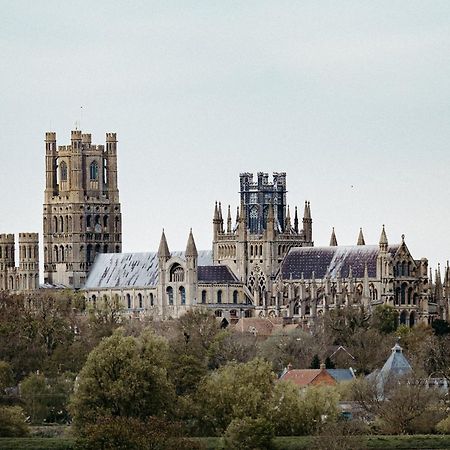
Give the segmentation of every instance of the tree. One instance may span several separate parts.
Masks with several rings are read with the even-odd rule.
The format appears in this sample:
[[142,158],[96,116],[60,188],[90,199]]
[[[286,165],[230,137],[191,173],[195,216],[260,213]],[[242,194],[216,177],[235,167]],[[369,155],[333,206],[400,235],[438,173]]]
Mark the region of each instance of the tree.
[[76,428],[81,432],[84,425],[95,422],[102,417],[133,417],[142,419],[151,416],[163,416],[170,413],[174,406],[175,397],[174,388],[168,379],[167,373],[168,361],[168,346],[166,340],[158,337],[149,331],[145,332],[138,338],[124,336],[121,330],[117,330],[112,336],[104,339],[90,354],[78,378],[78,384],[71,402],[71,410]]
[[78,438],[77,447],[86,450],[139,450],[143,449],[154,450],[171,450],[175,448],[178,450],[196,450],[201,449],[199,445],[182,437],[182,430],[179,424],[171,423],[164,419],[156,417],[150,417],[144,420],[128,417],[103,417],[94,423],[86,425],[86,429],[83,438]]
[[258,358],[246,363],[229,363],[213,372],[200,383],[196,398],[199,408],[198,414],[199,428],[206,434],[212,433],[216,435],[222,435],[233,419],[254,418],[264,416],[267,408],[267,399],[271,397],[274,386],[274,378],[270,363]]
[[303,435],[310,435],[316,433],[320,427],[322,422],[322,417],[326,417],[332,421],[337,417],[339,396],[337,391],[334,387],[326,386],[315,386],[300,390],[297,386],[290,382],[281,381],[276,384],[272,395],[269,399],[268,412],[268,417],[271,423],[275,424],[275,433],[280,436]]
[[271,336],[261,343],[257,355],[271,362],[274,370],[279,373],[290,363],[296,367],[308,367],[315,353],[322,353],[322,348],[319,346],[318,341],[315,337],[299,329],[295,329],[288,332],[282,331]]
[[26,423],[26,419],[22,409],[18,406],[0,406],[0,437],[19,437],[24,436],[28,434],[28,427]]
[[316,354],[315,354],[312,359],[310,365],[310,369],[319,369],[321,364],[319,356]]
[[450,325],[448,321],[440,319],[437,319],[432,322],[432,327],[436,336],[442,336],[450,334]]
[[8,362],[4,361],[0,361],[0,397],[5,393],[5,389],[14,385],[14,375],[11,366]]
[[398,323],[398,312],[393,306],[389,305],[377,305],[374,309],[371,319],[371,326],[375,328],[380,332],[386,334],[392,333],[397,329]]
[[365,411],[378,418],[381,431],[387,434],[397,434],[414,433],[417,429],[416,423],[432,410],[441,412],[433,415],[435,422],[431,428],[445,416],[445,406],[442,401],[444,396],[438,389],[431,389],[426,386],[426,382],[423,378],[413,375],[401,377],[394,377],[388,380],[382,388],[376,380],[360,380],[353,385],[354,400],[358,402]]
[[329,356],[327,356],[325,360],[325,367],[328,369],[335,369],[335,365]]
[[48,397],[47,399],[48,392],[45,377],[41,374],[31,374],[26,378],[24,379],[20,386],[20,394],[25,406],[25,410],[30,417],[31,423],[35,424],[37,423],[42,424],[48,415]]
[[263,417],[255,418],[244,417],[235,419],[228,426],[224,436],[225,448],[229,450],[239,449],[242,450],[263,450],[272,448],[272,442],[274,435],[274,429],[273,424]]

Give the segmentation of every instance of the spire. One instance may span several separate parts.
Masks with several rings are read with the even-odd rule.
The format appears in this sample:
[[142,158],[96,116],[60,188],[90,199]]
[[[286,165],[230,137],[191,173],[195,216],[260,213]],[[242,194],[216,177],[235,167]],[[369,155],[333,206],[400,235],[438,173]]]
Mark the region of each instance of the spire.
[[363,234],[362,228],[360,228],[357,244],[358,245],[365,245],[365,242]]
[[192,232],[192,228],[191,227],[190,231],[186,248],[185,255],[187,257],[197,257],[198,255],[194,239]]
[[218,205],[218,210],[220,225],[220,232],[223,233],[224,233],[223,223],[223,219],[222,212],[221,202],[219,202]]
[[215,203],[214,217],[213,219],[214,221],[219,220],[218,205],[217,200]]
[[388,241],[385,230],[385,226],[383,225],[381,234],[380,238],[379,243],[380,250],[385,251],[387,251],[388,245]]
[[305,201],[304,215],[304,219],[309,219],[311,218],[310,214],[310,210],[309,203],[308,201]]
[[297,206],[295,206],[295,210],[294,223],[294,229],[297,234],[299,231],[299,226],[298,213]]
[[330,244],[328,245],[333,246],[338,246],[337,239],[335,234],[335,230],[333,226],[332,231],[331,237],[330,240]]
[[171,255],[169,250],[165,234],[163,229],[159,247],[158,252],[158,257],[160,258],[164,258],[169,259]]
[[228,205],[228,209],[227,226],[227,233],[231,233],[232,228],[232,224],[231,213],[230,205]]
[[285,230],[286,232],[290,232],[291,228],[292,228],[291,223],[290,211],[289,204],[287,208],[287,213],[286,217]]
[[239,210],[239,206],[237,206],[236,219],[236,224],[240,223],[239,222],[239,216],[240,218]]

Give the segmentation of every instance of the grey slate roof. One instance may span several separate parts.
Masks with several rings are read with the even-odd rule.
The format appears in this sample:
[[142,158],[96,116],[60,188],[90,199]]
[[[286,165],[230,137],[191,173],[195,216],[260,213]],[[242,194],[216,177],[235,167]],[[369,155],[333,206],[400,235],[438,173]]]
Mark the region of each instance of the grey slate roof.
[[[156,286],[158,279],[158,257],[156,252],[149,252],[147,253],[123,253],[97,254],[85,284],[85,289],[89,290],[93,289],[110,288],[136,288]],[[212,264],[212,251],[198,251],[198,265],[208,265]],[[177,257],[184,258],[184,252],[180,251],[171,252],[172,257]]]
[[392,349],[392,353],[391,354],[380,371],[378,375],[379,376],[386,380],[391,376],[395,376],[399,377],[409,373],[413,370],[412,369],[408,361],[404,355],[402,349],[397,342]]
[[356,377],[351,369],[327,369],[327,371],[336,381],[337,382],[350,381],[352,380]]
[[[379,251],[379,245],[355,245],[353,246],[308,247],[297,247],[291,248],[281,265],[281,274],[283,279],[301,279],[302,272],[305,279],[311,279],[314,271],[315,278],[322,279],[328,276],[334,278],[338,276],[347,277],[351,266],[353,276],[359,278],[364,276],[365,263],[368,269],[368,277],[376,277],[376,262]],[[388,252],[394,255],[401,245],[388,246]]]
[[223,265],[214,266],[210,265],[206,266],[202,266],[198,265],[198,282],[215,283],[229,283],[238,282],[237,278],[227,266]]

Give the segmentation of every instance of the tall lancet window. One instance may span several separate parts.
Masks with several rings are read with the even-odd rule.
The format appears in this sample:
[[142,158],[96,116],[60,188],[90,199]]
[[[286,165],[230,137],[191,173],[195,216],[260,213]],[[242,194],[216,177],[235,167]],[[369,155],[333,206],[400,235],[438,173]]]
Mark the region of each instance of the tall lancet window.
[[93,161],[90,165],[90,180],[94,181],[98,180],[98,163],[95,161]]
[[63,160],[60,165],[60,175],[61,181],[67,181],[67,165]]

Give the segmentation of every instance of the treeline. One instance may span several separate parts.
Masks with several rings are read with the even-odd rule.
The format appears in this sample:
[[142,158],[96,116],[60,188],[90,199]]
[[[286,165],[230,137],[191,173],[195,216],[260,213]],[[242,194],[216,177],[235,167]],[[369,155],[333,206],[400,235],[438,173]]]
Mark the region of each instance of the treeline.
[[[221,328],[217,319],[206,311],[195,310],[178,319],[161,322],[126,318],[118,304],[100,301],[95,309],[89,309],[79,294],[68,292],[42,292],[31,297],[0,294],[0,435],[26,434],[25,416],[29,424],[71,423],[82,447],[89,448],[120,448],[119,443],[125,448],[196,448],[200,445],[187,436],[225,436],[230,448],[248,441],[249,448],[268,448],[273,436],[319,434],[339,417],[338,400],[357,400],[375,425],[364,432],[387,431],[392,421],[389,412],[396,404],[405,408],[405,398],[410,399],[411,414],[404,409],[397,412],[407,418],[396,428],[391,426],[390,432],[435,431],[437,424],[447,417],[445,398],[422,394],[426,388],[421,381],[433,377],[450,378],[450,328],[447,322],[437,321],[432,326],[398,327],[396,310],[387,306],[378,307],[370,317],[364,310],[347,308],[328,312],[311,330],[283,329],[266,338]],[[361,376],[382,367],[398,337],[415,370],[414,383],[410,380],[400,397],[390,390],[390,409],[377,408],[379,394],[364,381],[337,388],[309,388],[302,391],[290,384],[276,382],[278,376],[289,363],[294,368],[310,368],[325,360],[328,366],[351,367]]]

